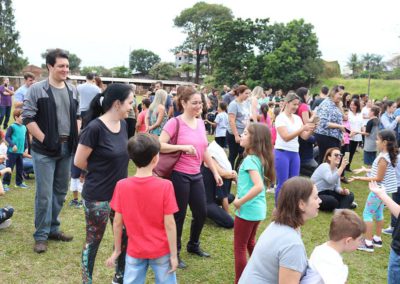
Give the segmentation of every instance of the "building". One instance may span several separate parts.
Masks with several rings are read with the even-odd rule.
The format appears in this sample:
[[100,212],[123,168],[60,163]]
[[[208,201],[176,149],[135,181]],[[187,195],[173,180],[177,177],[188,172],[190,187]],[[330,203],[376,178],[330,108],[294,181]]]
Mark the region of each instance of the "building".
[[[195,73],[196,59],[196,51],[192,51],[191,53],[181,52],[176,53],[175,56],[175,67],[180,69],[183,64],[188,64],[193,65],[193,71],[189,73],[190,72],[180,72],[180,77],[183,78],[194,77]],[[200,61],[201,66],[202,65],[206,65],[208,68],[208,52],[206,51],[202,51]]]

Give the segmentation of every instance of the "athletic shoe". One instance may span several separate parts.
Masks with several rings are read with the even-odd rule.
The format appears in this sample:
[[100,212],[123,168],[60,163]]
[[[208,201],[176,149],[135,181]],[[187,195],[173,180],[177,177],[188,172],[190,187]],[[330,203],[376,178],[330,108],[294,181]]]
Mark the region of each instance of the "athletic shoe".
[[374,238],[372,241],[374,247],[381,248],[383,244],[382,240],[378,241],[377,242]]
[[3,188],[5,192],[8,192],[10,189],[9,185],[7,184],[3,184]]
[[112,283],[113,284],[123,284],[123,276],[117,273],[116,273],[113,278]]
[[350,209],[355,209],[359,206],[358,205],[356,202],[352,202],[351,206],[350,204]]
[[2,223],[0,223],[0,229],[4,229],[9,227],[11,225],[12,221],[11,219],[8,219],[6,220]]
[[76,199],[74,199],[69,202],[69,206],[73,207],[78,208],[82,207],[82,203],[81,203]]
[[363,241],[363,242],[357,249],[361,251],[372,252],[374,252],[374,247],[375,246],[371,245],[370,246],[365,243],[365,241]]
[[383,234],[392,235],[394,228],[390,226],[388,228],[384,229],[382,229],[382,232]]
[[24,183],[20,183],[22,184],[16,185],[16,187],[24,189],[29,189],[29,187]]

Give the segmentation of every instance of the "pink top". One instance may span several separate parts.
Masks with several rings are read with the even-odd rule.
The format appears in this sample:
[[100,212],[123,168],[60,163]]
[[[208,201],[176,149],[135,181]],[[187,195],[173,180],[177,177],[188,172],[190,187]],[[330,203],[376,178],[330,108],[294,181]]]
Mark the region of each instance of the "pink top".
[[138,130],[139,133],[144,133],[146,129],[145,120],[146,114],[148,110],[147,108],[146,110],[142,110],[139,114],[137,120],[138,124],[140,121],[140,128]]
[[[350,142],[350,137],[349,133],[345,132],[344,131],[343,138],[344,144],[349,144]],[[345,127],[346,128],[350,130],[351,130],[350,126],[350,122],[348,121],[343,121],[343,124]]]
[[[303,112],[308,112],[309,110],[309,106],[305,103],[301,103],[297,110],[296,114],[302,118],[303,120],[302,115]],[[304,124],[304,121],[303,122]]]
[[[178,161],[175,165],[174,170],[184,173],[189,174],[196,174],[200,173],[200,167],[203,161],[203,156],[208,144],[205,127],[204,123],[202,119],[197,119],[197,128],[195,129],[190,128],[181,118],[181,116],[176,117],[180,122],[179,135],[177,141],[177,145],[192,145],[196,148],[196,153],[195,155],[183,153]],[[170,119],[165,125],[163,129],[165,131],[169,134],[170,138],[174,136],[176,129],[176,119]]]
[[262,113],[261,116],[260,123],[266,124],[271,130],[271,120],[269,115],[268,113],[266,119]]

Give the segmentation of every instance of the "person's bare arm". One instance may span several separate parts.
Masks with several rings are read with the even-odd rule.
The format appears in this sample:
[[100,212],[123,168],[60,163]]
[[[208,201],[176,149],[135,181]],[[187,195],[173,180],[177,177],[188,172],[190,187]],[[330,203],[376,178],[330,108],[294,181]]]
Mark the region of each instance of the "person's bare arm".
[[107,259],[106,264],[109,267],[115,267],[117,258],[118,258],[121,252],[122,233],[123,221],[122,214],[117,212],[115,212],[114,220],[113,223],[114,243],[114,249],[112,255]]
[[82,144],[78,144],[74,160],[74,165],[83,170],[86,170],[87,168],[88,158],[93,150],[93,149],[87,146]]
[[169,272],[170,273],[176,271],[177,267],[178,267],[177,248],[177,240],[176,225],[173,213],[168,215],[164,215],[164,225],[167,236],[170,252],[170,258],[171,268]]
[[301,274],[300,272],[290,269],[280,266],[279,269],[279,284],[297,284],[300,282]]

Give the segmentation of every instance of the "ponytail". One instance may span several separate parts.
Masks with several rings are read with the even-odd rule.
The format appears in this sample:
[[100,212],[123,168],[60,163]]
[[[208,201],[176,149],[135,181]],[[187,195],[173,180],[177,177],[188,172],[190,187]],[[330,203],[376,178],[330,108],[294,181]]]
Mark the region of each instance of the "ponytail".
[[390,130],[383,130],[378,133],[378,135],[382,141],[386,141],[387,142],[386,145],[387,151],[389,155],[391,163],[393,167],[396,167],[397,161],[398,150],[396,138],[394,131]]

